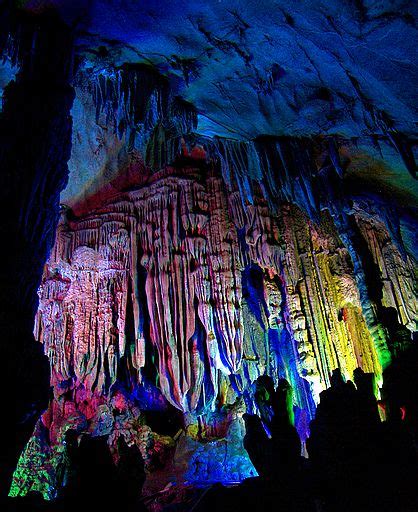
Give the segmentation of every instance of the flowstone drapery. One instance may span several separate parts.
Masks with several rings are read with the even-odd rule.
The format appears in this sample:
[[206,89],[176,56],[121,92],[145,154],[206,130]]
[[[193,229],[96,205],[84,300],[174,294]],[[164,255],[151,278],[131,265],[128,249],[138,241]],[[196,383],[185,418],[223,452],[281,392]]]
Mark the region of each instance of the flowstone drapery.
[[[185,169],[168,168],[154,175],[146,185],[123,193],[82,218],[61,221],[54,250],[45,269],[35,330],[51,362],[56,395],[82,387],[92,393],[107,394],[117,380],[118,368],[126,364],[140,386],[148,343],[154,347],[160,390],[170,403],[185,413],[201,414],[212,409],[220,390],[220,376],[228,376],[236,394],[245,393],[257,376],[267,373],[277,379],[282,371],[294,384],[303,379],[314,399],[328,386],[331,371],[338,366],[347,379],[358,366],[380,377],[386,352],[382,355],[371,334],[363,311],[356,273],[350,255],[329,212],[324,210],[314,223],[297,206],[284,203],[273,213],[260,192],[249,205],[242,201],[238,192],[227,188],[221,177],[214,172],[190,167]],[[412,329],[415,316],[413,265],[409,257],[400,254],[378,214],[359,204],[352,218],[382,275],[383,304],[397,309],[401,323]],[[298,404],[302,409],[308,407],[306,402]]]
[[[417,308],[413,260],[404,249],[386,209],[378,209],[373,202],[330,195],[328,204],[314,198],[312,176],[302,164],[310,154],[306,151],[293,170],[301,179],[281,177],[281,190],[289,190],[274,202],[274,194],[250,177],[245,188],[239,183],[244,174],[234,171],[226,182],[224,170],[201,159],[159,170],[99,203],[96,209],[77,217],[64,207],[53,250],[44,270],[34,331],[50,361],[54,398],[20,460],[11,494],[23,494],[30,489],[39,489],[47,497],[53,497],[61,485],[56,475],[62,457],[61,442],[69,427],[85,435],[108,435],[110,446],[117,456],[116,439],[122,434],[128,442],[137,444],[146,460],[149,474],[168,463],[178,481],[238,481],[256,473],[243,447],[243,411],[257,413],[253,382],[262,375],[287,379],[292,386],[295,424],[302,441],[306,440],[320,392],[329,386],[331,372],[338,367],[347,380],[358,367],[375,375],[378,384],[393,347],[389,338],[396,332],[414,329]],[[176,425],[185,432],[172,437],[162,437],[147,426],[147,410],[167,411],[174,408],[182,412],[183,420]],[[395,312],[395,327],[384,318],[387,311]],[[48,429],[49,443],[39,434]],[[296,145],[285,142],[283,147],[294,150]],[[265,183],[275,181],[274,172]],[[304,198],[313,199],[307,206]]]

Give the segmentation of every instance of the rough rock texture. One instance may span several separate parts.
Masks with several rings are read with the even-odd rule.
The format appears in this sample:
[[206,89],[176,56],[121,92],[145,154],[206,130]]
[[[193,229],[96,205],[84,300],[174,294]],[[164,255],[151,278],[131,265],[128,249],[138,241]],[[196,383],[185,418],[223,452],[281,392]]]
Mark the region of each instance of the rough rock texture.
[[74,394],[72,399],[64,398],[51,402],[50,406],[38,421],[32,436],[21,456],[13,478],[10,496],[24,495],[31,491],[40,492],[46,500],[56,499],[66,482],[67,473],[74,470],[69,463],[66,442],[66,433],[71,430],[75,432],[79,440],[84,436],[108,436],[108,444],[113,460],[117,463],[119,459],[118,439],[121,435],[129,446],[135,444],[140,451],[147,472],[155,470],[164,465],[168,457],[172,457],[174,442],[169,436],[162,436],[152,432],[141,416],[141,411],[128,400],[130,399],[119,392],[114,393],[112,398],[90,396],[82,391]]
[[[253,384],[260,375],[287,379],[292,385],[295,426],[305,442],[320,394],[329,385],[331,372],[337,367],[348,380],[358,366],[380,379],[384,368],[410,341],[410,332],[417,330],[416,249],[416,128],[414,124],[414,16],[409,2],[396,1],[390,11],[384,2],[308,3],[234,1],[151,3],[94,0],[88,3],[50,0],[65,19],[75,23],[79,68],[74,81],[77,92],[69,188],[62,194],[63,209],[54,247],[43,272],[34,332],[49,359],[54,396],[20,459],[11,490],[12,496],[39,489],[49,499],[57,494],[66,464],[62,441],[70,426],[81,436],[106,435],[116,461],[119,435],[139,447],[149,472],[165,471],[164,481],[237,481],[255,473],[243,446],[242,412],[260,413]],[[4,84],[15,75],[9,64],[21,65],[16,82],[5,87],[1,147],[10,147],[0,154],[7,182],[1,190],[6,200],[12,186],[16,205],[2,238],[16,241],[3,279],[6,283],[5,305],[12,296],[22,307],[26,332],[36,310],[36,288],[55,233],[59,190],[64,186],[69,149],[71,90],[68,85],[70,54],[40,38],[41,67],[33,76],[27,34],[13,42],[0,33],[0,48],[8,60],[1,73]],[[173,431],[163,439],[151,425],[154,410],[169,416]],[[6,314],[4,325],[20,325],[18,316]],[[42,11],[42,3],[28,1],[25,9]],[[12,108],[27,101],[31,108]],[[11,144],[12,132],[22,134]]]
[[[235,176],[228,187],[214,167],[201,161],[198,167],[170,167],[150,175],[146,183],[118,195],[91,213],[80,218],[73,218],[64,211],[58,228],[55,246],[47,265],[39,292],[40,302],[36,319],[35,332],[51,362],[52,382],[56,400],[68,393],[84,393],[91,398],[109,396],[122,370],[130,373],[134,387],[143,385],[143,373],[149,365],[156,367],[159,388],[167,401],[192,417],[203,414],[203,419],[222,403],[232,403],[234,396],[244,395],[248,409],[256,410],[250,385],[260,376],[268,373],[276,381],[285,376],[295,388],[296,425],[303,440],[320,392],[328,386],[332,370],[339,367],[348,380],[358,366],[381,379],[382,367],[388,360],[387,331],[374,314],[371,321],[368,317],[375,308],[373,289],[361,292],[362,280],[351,256],[354,247],[347,247],[331,214],[326,208],[312,220],[297,206],[282,201],[272,208],[261,190],[253,183],[255,194],[250,202],[238,191]],[[350,211],[351,237],[356,228],[357,239],[371,254],[369,263],[378,267],[382,293],[381,306],[396,308],[399,323],[413,331],[417,314],[413,261],[392,239],[383,214],[365,202],[358,201]],[[372,321],[380,326],[377,336],[374,332]],[[153,350],[153,363],[146,354]]]
[[[185,433],[178,440],[171,471],[179,479],[194,482],[215,480],[236,481],[255,473],[242,444],[244,429],[240,412],[228,413],[228,406],[257,413],[253,382],[262,375],[288,379],[294,390],[295,425],[304,441],[321,391],[329,387],[332,370],[339,367],[345,379],[351,379],[357,366],[376,375],[378,382],[390,357],[387,343],[390,331],[381,315],[390,307],[395,309],[399,327],[416,330],[417,306],[413,260],[392,237],[385,210],[358,198],[347,215],[342,208],[338,217],[325,207],[311,220],[306,212],[285,200],[270,206],[271,197],[252,181],[254,193],[250,201],[240,191],[233,173],[228,186],[213,164],[197,159],[193,165],[172,167],[150,174],[143,184],[120,193],[90,213],[78,218],[63,210],[53,250],[44,270],[34,331],[50,361],[54,398],[42,428],[49,428],[48,465],[60,455],[60,439],[75,417],[82,418],[78,432],[108,433],[111,446],[121,428],[128,443],[139,442],[145,461],[155,458],[155,442],[141,446],[143,436],[158,436],[142,425],[140,433],[133,425],[142,419],[134,394],[149,388],[150,371],[155,372],[157,387],[168,403],[183,412]],[[36,431],[15,474],[14,493],[24,493],[28,486],[46,487],[27,475],[26,466],[40,465],[35,474],[45,474],[47,462],[30,458],[40,434]],[[119,428],[112,417],[112,402],[120,400],[118,389],[128,383],[129,395],[123,400],[131,426]],[[164,404],[158,394],[146,398],[146,408]],[[376,268],[374,287],[362,278]],[[60,486],[50,481],[52,494]],[[238,406],[237,397],[242,397],[246,406]]]
[[164,72],[182,97],[195,105],[199,113],[200,133],[207,136],[216,135],[238,138],[251,139],[260,135],[309,135],[321,133],[340,133],[349,137],[367,133],[393,132],[398,143],[402,141],[402,135],[415,135],[415,85],[417,74],[414,55],[416,36],[416,6],[412,0],[365,0],[358,2],[320,0],[316,2],[308,0],[292,3],[282,0],[231,0],[223,1],[213,0],[190,2],[186,0],[142,2],[115,0],[93,0],[88,3],[71,0],[26,0],[26,8],[36,10],[43,4],[56,6],[67,20],[79,28],[78,44],[86,59],[86,66],[99,72],[113,65],[141,62],[151,63]]
[[[261,194],[250,204],[243,204],[238,192],[229,192],[215,172],[195,168],[169,169],[153,175],[147,184],[133,191],[124,193],[83,218],[67,221],[64,213],[58,230],[56,246],[45,270],[35,331],[50,358],[56,379],[103,392],[115,382],[117,361],[125,354],[127,303],[129,294],[136,334],[131,353],[133,365],[138,371],[145,365],[145,316],[150,318],[149,337],[158,350],[161,387],[169,402],[186,412],[210,405],[217,392],[217,371],[235,375],[242,364],[245,331],[242,308],[259,307],[259,322],[265,329],[285,329],[294,341],[301,376],[318,381],[319,387],[327,386],[329,372],[339,365],[347,378],[358,365],[380,374],[380,364],[364,316],[353,263],[330,214],[325,210],[314,223],[296,206],[284,204],[273,213]],[[397,308],[400,322],[412,330],[417,306],[414,291],[413,260],[399,251],[378,212],[359,202],[354,209],[353,220],[380,271],[383,290],[382,305]],[[144,272],[146,303],[140,302],[138,271]],[[249,287],[260,287],[243,300],[243,282]],[[251,269],[259,274],[260,282],[248,284]],[[268,368],[258,361],[260,375]],[[253,308],[249,315],[257,316]]]
[[[90,190],[96,181],[102,183],[119,165],[126,146],[143,150],[156,167],[178,148],[178,135],[189,133],[205,138],[219,137],[229,153],[234,142],[247,143],[264,136],[277,137],[337,136],[355,142],[349,153],[366,161],[359,174],[368,178],[368,185],[395,186],[418,199],[418,185],[407,177],[416,175],[416,92],[417,71],[415,62],[416,34],[416,6],[412,0],[316,1],[305,0],[297,4],[284,1],[218,0],[191,3],[187,0],[142,2],[114,0],[94,0],[87,2],[68,0],[29,0],[20,3],[36,13],[43,6],[54,6],[75,30],[75,45],[80,58],[80,78],[76,80],[77,96],[73,111],[75,123],[70,185],[62,197],[65,204]],[[158,139],[167,141],[167,147],[162,152],[154,150]],[[95,105],[87,108],[86,91],[95,98]],[[0,81],[10,78],[9,66],[5,66]],[[112,133],[124,139],[124,144],[117,144]],[[149,138],[154,142],[147,149]]]

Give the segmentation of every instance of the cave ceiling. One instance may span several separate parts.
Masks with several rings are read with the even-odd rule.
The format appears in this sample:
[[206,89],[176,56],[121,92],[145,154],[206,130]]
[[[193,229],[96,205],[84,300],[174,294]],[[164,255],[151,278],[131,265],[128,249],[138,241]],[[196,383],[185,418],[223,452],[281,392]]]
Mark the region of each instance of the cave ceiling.
[[[37,12],[53,4],[69,24],[77,28],[76,47],[80,71],[91,76],[110,75],[128,64],[145,64],[166,78],[173,93],[195,107],[197,114],[195,133],[205,137],[218,137],[247,141],[262,136],[292,136],[296,137],[337,136],[354,142],[347,174],[362,186],[399,199],[405,204],[416,204],[418,187],[399,154],[390,143],[375,143],[385,139],[385,131],[388,127],[412,142],[413,151],[417,135],[416,85],[417,81],[416,44],[416,3],[411,1],[310,1],[292,2],[265,0],[153,1],[105,0],[77,1],[70,0],[34,1],[20,2],[29,12]],[[93,107],[79,89],[73,109],[74,129],[69,184],[61,199],[71,207],[117,175],[125,145],[95,118]],[[0,85],[4,85],[13,75],[7,61],[0,74]]]

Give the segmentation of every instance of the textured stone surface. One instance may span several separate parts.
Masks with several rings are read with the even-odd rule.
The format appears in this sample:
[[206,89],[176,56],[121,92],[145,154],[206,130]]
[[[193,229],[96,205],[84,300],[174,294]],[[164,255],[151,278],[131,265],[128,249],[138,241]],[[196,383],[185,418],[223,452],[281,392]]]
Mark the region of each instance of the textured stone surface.
[[[416,68],[414,64],[416,5],[408,0],[350,2],[321,0],[317,2],[306,0],[301,2],[240,0],[193,2],[179,0],[169,3],[159,0],[150,3],[115,0],[94,0],[88,4],[66,0],[48,0],[47,4],[56,5],[69,22],[78,22],[81,33],[77,41],[82,51],[87,48],[93,50],[85,53],[89,65],[99,71],[111,64],[121,65],[127,62],[150,62],[161,69],[177,87],[179,94],[196,106],[199,112],[201,134],[253,138],[259,135],[302,135],[324,133],[342,133],[347,136],[358,136],[360,131],[381,130],[387,120],[393,120],[396,129],[405,134],[416,133],[414,123]],[[41,2],[27,1],[27,8],[36,10]]]
[[[54,396],[41,428],[49,430],[49,441],[44,442],[39,426],[18,465],[11,493],[22,494],[33,488],[52,498],[61,486],[57,478],[63,434],[75,420],[80,435],[107,435],[116,461],[118,452],[113,448],[119,435],[138,445],[149,473],[158,475],[159,482],[237,481],[256,473],[243,447],[242,411],[257,413],[253,382],[262,375],[288,379],[294,389],[293,402],[295,425],[304,442],[321,391],[329,386],[331,372],[338,367],[346,379],[351,379],[357,366],[376,375],[378,383],[390,357],[392,329],[416,330],[417,307],[414,258],[404,249],[396,213],[383,204],[338,193],[332,169],[320,181],[334,193],[323,197],[313,174],[300,174],[306,185],[269,174],[271,184],[281,183],[281,196],[275,204],[270,191],[258,186],[254,178],[247,182],[253,192],[250,199],[238,182],[244,176],[231,171],[229,184],[212,160],[198,160],[144,175],[142,182],[100,201],[95,209],[78,217],[64,208],[54,248],[44,270],[34,331],[49,358]],[[155,434],[142,416],[141,408],[169,409],[169,403],[185,415],[177,426],[185,432],[174,439]],[[396,325],[390,325],[385,317],[388,307],[395,311]],[[151,476],[146,487],[148,493],[155,491],[155,476]],[[155,392],[148,394],[151,373],[155,375]],[[304,196],[312,200],[303,210],[298,204]],[[293,173],[292,162],[288,156],[287,169]],[[278,148],[290,148],[286,140]]]
[[[62,195],[63,209],[54,247],[44,269],[34,331],[49,359],[54,396],[21,457],[10,493],[15,496],[35,489],[52,499],[61,488],[67,462],[63,442],[66,431],[73,427],[79,436],[106,436],[115,462],[118,458],[117,441],[120,436],[140,449],[149,477],[146,491],[152,494],[159,482],[237,481],[255,473],[243,446],[243,412],[260,413],[254,382],[263,375],[287,379],[292,386],[294,423],[304,443],[321,392],[329,386],[331,373],[337,366],[348,380],[358,366],[380,379],[384,368],[410,341],[410,332],[417,330],[416,251],[416,183],[414,105],[414,15],[409,2],[394,2],[391,10],[382,2],[303,2],[299,5],[254,1],[146,3],[96,0],[88,3],[50,0],[67,21],[74,22],[79,67],[74,82],[76,92],[70,185]],[[64,186],[70,127],[68,113],[72,98],[66,79],[57,77],[53,59],[46,59],[44,72],[32,78],[47,96],[51,110],[40,104],[35,91],[18,80],[6,87],[6,100],[20,101],[28,93],[34,112],[15,110],[7,126],[24,128],[22,136],[3,159],[6,179],[28,137],[28,163],[42,162],[27,179],[13,185],[20,202],[16,210],[24,243],[11,252],[10,276],[26,276],[23,289],[13,281],[9,288],[25,305],[25,326],[30,324],[40,272],[54,236],[59,190]],[[0,48],[7,61],[0,71],[0,84],[6,84],[15,74],[10,64],[25,65],[21,42],[0,36]],[[171,435],[159,435],[162,423],[152,421],[155,411],[168,421]],[[25,8],[42,12],[42,3],[28,1]],[[51,78],[55,93],[44,85]]]
[[[320,391],[328,386],[331,371],[338,366],[347,379],[358,366],[379,377],[390,354],[386,345],[387,333],[376,315],[372,298],[362,288],[361,272],[352,261],[353,248],[342,243],[348,236],[325,209],[314,222],[296,206],[284,203],[273,210],[261,192],[249,204],[213,171],[189,167],[180,169],[171,167],[152,176],[147,184],[119,195],[84,217],[69,220],[63,215],[58,231],[56,245],[45,270],[35,331],[50,359],[56,396],[80,387],[92,393],[107,394],[115,382],[121,365],[126,365],[139,384],[146,364],[146,346],[151,343],[156,349],[159,386],[167,401],[187,414],[212,410],[226,376],[236,393],[245,393],[258,376],[268,373],[275,377],[286,375],[298,389],[306,388],[316,402]],[[405,253],[401,254],[391,237],[382,214],[367,203],[358,201],[350,214],[362,241],[371,253],[371,262],[379,267],[383,306],[396,308],[400,323],[413,331],[417,308],[413,260]],[[296,404],[311,417],[310,402],[301,393]],[[133,334],[127,327],[127,317],[132,318]]]

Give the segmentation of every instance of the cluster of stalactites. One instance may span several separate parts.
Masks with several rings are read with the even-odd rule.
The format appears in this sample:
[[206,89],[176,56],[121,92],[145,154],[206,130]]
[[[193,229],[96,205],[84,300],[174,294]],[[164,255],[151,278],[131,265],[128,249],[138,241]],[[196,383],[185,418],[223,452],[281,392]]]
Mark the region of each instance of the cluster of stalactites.
[[[77,83],[83,88],[88,83],[96,108],[96,117],[114,128],[120,137],[127,136],[129,146],[142,150],[147,164],[155,171],[171,164],[181,151],[182,141],[192,145],[198,143],[204,146],[209,158],[220,162],[226,184],[230,183],[232,179],[237,178],[237,185],[250,201],[254,193],[252,179],[261,183],[265,194],[271,205],[279,198],[292,199],[313,218],[318,212],[318,203],[312,192],[312,183],[315,173],[312,163],[312,146],[310,139],[287,137],[278,138],[264,137],[247,141],[233,140],[220,137],[210,138],[197,134],[198,117],[196,108],[175,93],[168,79],[160,73],[156,67],[144,64],[131,64],[99,71],[79,70]],[[359,91],[359,97],[368,118],[366,122],[376,139],[381,138],[398,152],[410,174],[417,178],[417,170],[412,141],[396,130],[393,123],[386,114],[370,104]],[[337,139],[328,136],[324,140],[332,163],[338,175],[342,176],[343,168],[339,160]]]
[[95,73],[81,70],[77,76],[77,83],[81,88],[90,90],[96,110],[96,120],[112,127],[119,138],[125,137],[129,149],[135,148],[143,154],[147,163],[154,171],[158,171],[165,165],[172,163],[181,150],[181,138],[193,132],[197,126],[197,112],[193,105],[174,93],[165,77],[159,74],[158,70],[149,65],[141,64],[127,64],[119,68]]
[[375,209],[368,211],[363,203],[359,201],[354,204],[353,209],[357,225],[362,236],[366,243],[373,261],[381,277],[381,305],[386,308],[391,308],[397,312],[399,324],[404,326],[412,332],[417,330],[418,307],[417,284],[415,277],[416,269],[415,261],[405,251],[401,239],[394,240],[393,234],[388,228],[388,221],[383,215],[381,219]]
[[140,264],[144,267],[147,275],[145,284],[150,325],[150,337],[158,350],[160,383],[163,393],[170,402],[186,411],[192,411],[212,403],[217,393],[218,369],[227,374],[236,372],[241,363],[242,337],[240,307],[241,291],[238,277],[241,269],[237,247],[237,234],[227,213],[227,201],[220,178],[209,178],[204,186],[196,180],[172,177],[157,182],[131,195],[138,215]]
[[[239,191],[229,192],[220,176],[201,174],[191,169],[162,173],[147,185],[105,205],[93,215],[59,226],[54,250],[45,269],[35,330],[51,361],[56,392],[81,385],[93,392],[106,393],[117,378],[118,366],[129,360],[140,382],[142,367],[147,363],[146,344],[153,344],[158,354],[158,371],[161,390],[168,401],[185,412],[208,410],[223,391],[226,375],[237,392],[244,393],[257,377],[267,373],[275,379],[286,376],[296,387],[307,381],[314,399],[328,385],[330,372],[338,366],[349,379],[357,366],[381,376],[381,346],[376,346],[359,288],[359,281],[349,248],[344,245],[330,214],[324,212],[315,224],[296,206],[284,203],[274,213],[261,193],[249,204],[243,205]],[[412,262],[398,251],[382,221],[359,209],[354,217],[383,275],[384,303],[396,308],[401,322],[411,328],[416,312]],[[251,268],[259,270],[260,283],[248,285],[248,273]],[[134,331],[133,340],[128,336],[127,317],[133,317]]]
[[56,241],[52,254],[45,268],[43,279],[39,292],[40,301],[35,323],[35,334],[44,345],[45,352],[49,357],[52,370],[51,379],[56,393],[65,392],[69,382],[76,382],[88,389],[104,393],[116,380],[118,360],[123,356],[125,348],[125,323],[131,264],[131,235],[135,230],[135,219],[126,212],[120,213],[114,212],[105,217],[90,218],[80,222],[74,230],[62,220],[58,227]]

